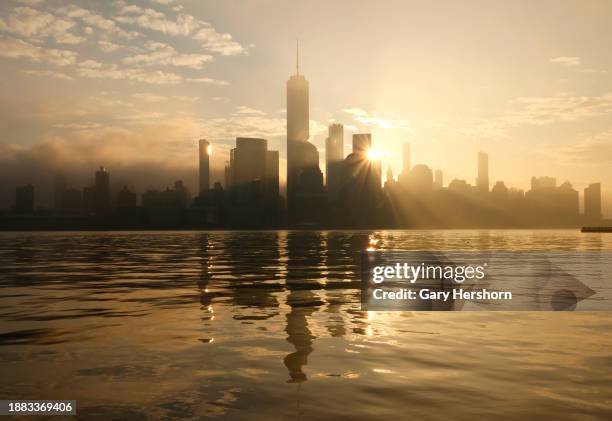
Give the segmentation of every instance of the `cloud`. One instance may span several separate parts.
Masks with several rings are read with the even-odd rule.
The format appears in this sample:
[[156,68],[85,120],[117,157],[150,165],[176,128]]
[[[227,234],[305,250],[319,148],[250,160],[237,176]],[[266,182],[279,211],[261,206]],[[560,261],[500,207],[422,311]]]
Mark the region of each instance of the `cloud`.
[[577,121],[592,117],[610,114],[612,113],[612,92],[606,94],[595,96],[577,95],[573,93],[560,93],[554,96],[548,97],[521,97],[514,101],[513,108],[502,117],[503,121],[513,124],[527,124],[540,125],[563,121]]
[[521,97],[512,101],[504,112],[496,118],[468,120],[456,120],[451,122],[456,128],[447,129],[447,135],[451,138],[465,139],[512,140],[511,131],[514,129],[527,126],[542,126],[564,122],[579,122],[589,119],[608,115],[612,115],[612,92],[599,95],[590,96],[571,93],[560,93],[556,95],[545,97]]
[[189,37],[194,40],[199,42],[206,50],[225,56],[237,55],[246,52],[245,48],[239,43],[234,40],[230,34],[218,32],[210,23],[197,19],[190,15],[179,12],[175,19],[171,19],[163,13],[150,8],[144,8],[134,5],[126,5],[120,10],[120,15],[116,18],[120,23],[135,25],[148,30],[162,33],[167,35]]
[[112,42],[105,40],[99,40],[98,43],[99,48],[104,52],[109,53],[116,51],[122,48],[122,46]]
[[47,38],[51,38],[56,42],[62,44],[79,44],[86,40],[84,37],[74,34],[73,31],[75,24],[72,20],[58,17],[49,13],[36,10],[29,7],[16,7],[6,20],[0,19],[0,31],[7,32],[29,39],[31,41]]
[[104,64],[94,60],[87,60],[79,63],[77,70],[77,74],[82,77],[94,79],[101,79],[124,80],[140,82],[151,84],[179,84],[183,79],[181,76],[174,73],[159,71],[147,71],[142,69],[128,68],[121,68],[114,64]]
[[196,97],[182,96],[168,96],[158,95],[150,93],[135,93],[130,96],[134,98],[145,102],[152,103],[157,103],[167,101],[171,101],[196,102],[200,99]]
[[346,113],[358,116],[365,116],[368,114],[365,110],[357,108],[349,108],[342,110]]
[[67,66],[75,63],[77,58],[77,53],[69,50],[47,49],[13,38],[6,38],[0,38],[0,56],[15,59],[26,59],[33,62],[41,62],[61,66]]
[[35,5],[39,5],[43,4],[45,0],[15,0],[19,3],[33,6]]
[[576,144],[563,149],[562,153],[567,161],[576,163],[592,165],[597,164],[612,164],[612,129],[590,136],[584,136],[578,140]]
[[158,42],[148,41],[144,46],[149,52],[126,57],[122,60],[125,64],[149,66],[165,66],[186,67],[199,70],[203,68],[203,64],[212,60],[212,56],[204,54],[180,54],[172,46]]
[[126,39],[133,39],[141,35],[137,32],[128,32],[119,27],[114,21],[106,18],[93,12],[73,5],[57,9],[58,14],[74,19],[78,19],[90,26],[99,29],[102,33],[106,35],[110,34],[119,36]]
[[604,74],[608,73],[607,71],[602,69],[589,68],[586,68],[582,69],[583,74],[584,73],[595,74]]
[[22,73],[26,75],[40,77],[46,77],[61,80],[71,81],[75,79],[74,78],[66,74],[59,72],[52,71],[46,70],[22,70]]
[[85,122],[87,123],[76,123],[58,124],[54,124],[52,127],[54,128],[70,130],[92,130],[101,128],[102,126],[98,123],[89,122],[89,123]]
[[571,67],[573,66],[577,66],[581,65],[581,61],[580,57],[572,56],[560,56],[562,57],[558,57],[552,58],[549,61],[549,62],[562,65]]
[[222,80],[215,79],[207,77],[201,77],[199,78],[191,78],[185,79],[187,82],[200,83],[215,85],[220,86],[225,86],[229,85],[229,82]]
[[398,129],[412,132],[411,123],[409,120],[403,119],[397,119],[385,118],[358,108],[346,108],[343,112],[353,115],[353,120],[356,121],[365,126],[383,129]]
[[252,108],[245,106],[240,106],[236,107],[236,112],[237,114],[248,115],[258,115],[262,116],[266,115],[266,113],[260,110]]

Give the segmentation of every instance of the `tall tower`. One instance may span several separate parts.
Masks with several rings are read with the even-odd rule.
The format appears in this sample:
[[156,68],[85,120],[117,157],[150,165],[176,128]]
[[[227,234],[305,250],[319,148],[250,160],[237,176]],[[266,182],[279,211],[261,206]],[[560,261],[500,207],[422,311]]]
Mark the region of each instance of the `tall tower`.
[[93,198],[94,212],[97,214],[104,214],[110,211],[110,174],[102,165],[95,174],[94,196]]
[[584,189],[584,214],[586,218],[590,221],[598,221],[602,219],[601,194],[601,183],[593,183]]
[[488,159],[488,154],[479,151],[478,156],[478,166],[477,187],[479,191],[484,192],[489,192],[489,182]]
[[319,167],[319,156],[316,147],[308,142],[309,136],[309,90],[308,81],[300,74],[299,63],[299,45],[296,45],[296,74],[291,76],[286,85],[287,89],[287,207],[290,217],[294,212],[296,207],[295,200],[297,195],[301,193],[310,194],[323,189],[322,176]]
[[411,168],[411,152],[410,143],[404,143],[403,146],[403,156],[402,154],[403,160],[403,165],[402,172],[407,175]]
[[443,188],[443,174],[442,170],[438,169],[434,171],[434,188],[435,190],[439,190]]
[[326,140],[326,170],[329,170],[329,165],[342,161],[344,158],[344,129],[343,125],[338,123],[333,123],[328,128],[328,137]]
[[402,146],[402,170],[399,174],[398,179],[399,184],[407,187],[409,183],[409,175],[411,168],[411,152],[410,143],[406,142]]
[[300,169],[297,161],[299,158],[299,143],[307,142],[309,135],[309,90],[308,81],[299,72],[299,44],[296,43],[296,74],[291,76],[286,85],[287,93],[286,105],[287,111],[287,205],[289,209],[292,208],[299,181],[299,175]]
[[210,142],[204,139],[200,139],[199,142],[199,193],[201,197],[204,194],[209,190],[210,186],[209,176],[210,164],[210,156],[212,148]]
[[342,162],[344,158],[344,128],[342,124],[335,123],[330,125],[328,128],[328,136],[326,140],[326,153],[326,183],[329,200],[335,200],[340,187],[341,170]]

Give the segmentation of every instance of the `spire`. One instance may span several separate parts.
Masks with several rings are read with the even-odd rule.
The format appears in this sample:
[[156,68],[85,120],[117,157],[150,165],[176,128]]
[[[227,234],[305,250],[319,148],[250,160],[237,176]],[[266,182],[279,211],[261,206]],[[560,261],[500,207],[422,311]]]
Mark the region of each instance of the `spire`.
[[299,75],[299,39],[296,38],[296,75],[300,76]]

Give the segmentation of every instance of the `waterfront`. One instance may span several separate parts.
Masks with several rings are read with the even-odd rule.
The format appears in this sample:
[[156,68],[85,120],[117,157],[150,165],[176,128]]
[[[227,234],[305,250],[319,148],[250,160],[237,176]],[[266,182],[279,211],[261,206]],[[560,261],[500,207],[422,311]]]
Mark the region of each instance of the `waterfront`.
[[612,417],[612,314],[608,312],[438,312],[361,312],[358,275],[359,253],[374,243],[378,249],[433,250],[566,250],[612,250],[612,236],[600,233],[584,234],[574,230],[506,231],[348,231],[0,233],[0,365],[3,375],[0,392],[5,399],[76,399],[80,417],[107,419],[199,418],[203,416],[258,419],[398,418],[402,416],[418,419],[529,418],[579,419]]

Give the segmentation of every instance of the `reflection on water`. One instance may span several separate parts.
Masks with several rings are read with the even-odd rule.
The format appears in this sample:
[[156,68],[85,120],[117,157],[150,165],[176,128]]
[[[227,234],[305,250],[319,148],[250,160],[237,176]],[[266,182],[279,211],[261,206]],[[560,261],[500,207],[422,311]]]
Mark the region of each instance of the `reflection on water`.
[[299,417],[321,419],[337,416],[368,418],[410,416],[415,418],[521,417],[610,417],[612,413],[612,316],[608,313],[464,313],[360,312],[358,271],[359,253],[364,249],[452,250],[612,250],[612,236],[604,234],[581,234],[574,231],[386,231],[370,232],[269,231],[260,232],[54,233],[0,233],[0,366],[3,374],[0,393],[6,399],[77,399],[79,415],[89,418],[199,418],[205,416],[272,419]]

